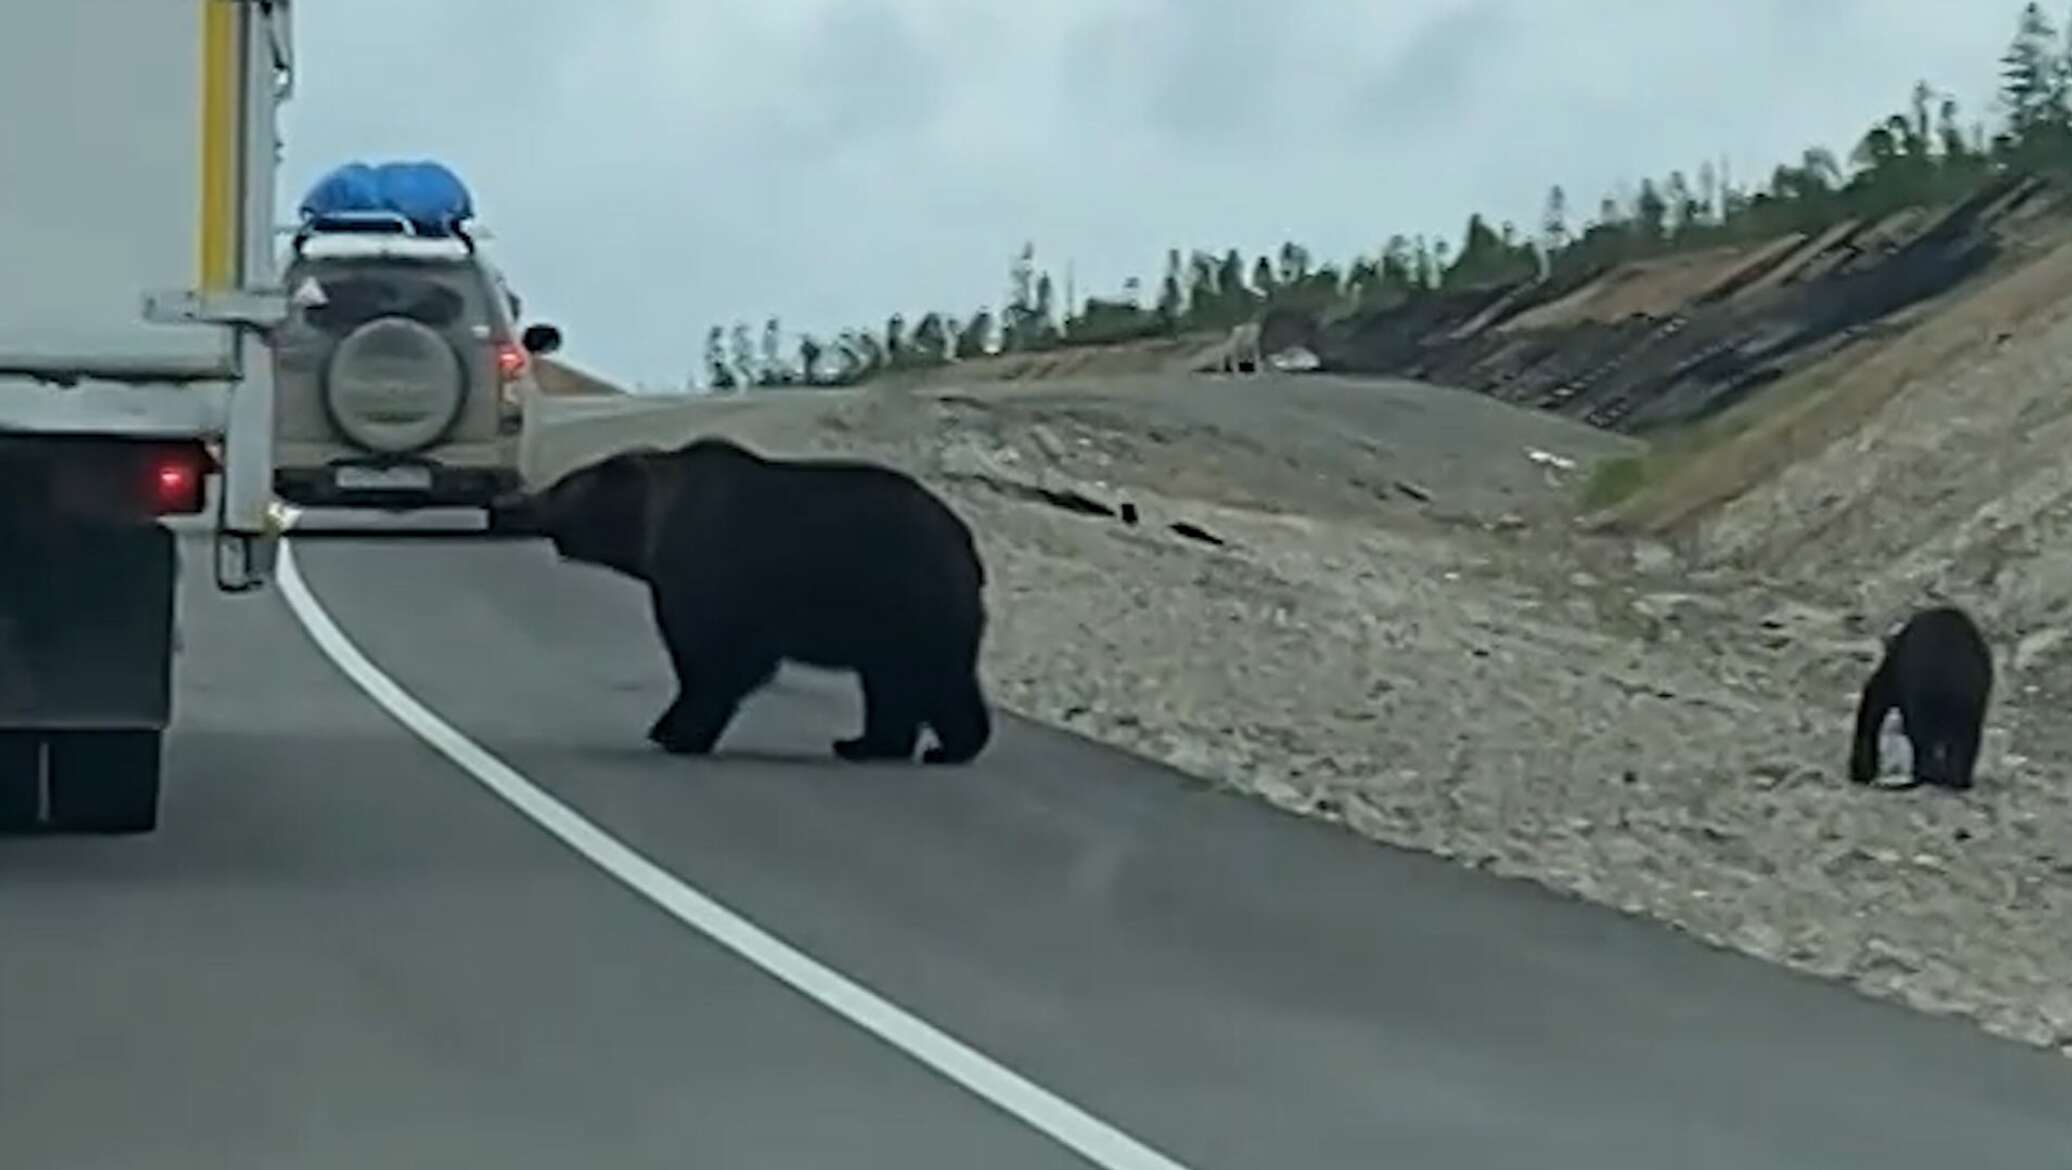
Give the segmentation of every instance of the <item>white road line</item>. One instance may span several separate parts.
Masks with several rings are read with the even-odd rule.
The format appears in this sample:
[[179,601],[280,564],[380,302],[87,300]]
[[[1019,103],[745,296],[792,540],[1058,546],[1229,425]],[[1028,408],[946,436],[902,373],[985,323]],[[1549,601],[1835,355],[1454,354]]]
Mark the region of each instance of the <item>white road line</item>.
[[381,708],[501,799],[613,877],[672,916],[839,1015],[1106,1170],[1188,1170],[1180,1164],[1011,1070],[775,937],[652,862],[558,800],[441,719],[375,666],[338,627],[301,577],[289,540],[282,540],[276,577],[286,603],[321,651]]

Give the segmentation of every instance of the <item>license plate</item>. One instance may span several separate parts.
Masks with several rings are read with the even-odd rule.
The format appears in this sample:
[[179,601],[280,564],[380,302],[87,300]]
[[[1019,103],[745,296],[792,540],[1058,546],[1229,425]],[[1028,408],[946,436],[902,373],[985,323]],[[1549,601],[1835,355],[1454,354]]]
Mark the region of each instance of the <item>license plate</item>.
[[422,490],[431,488],[432,476],[429,468],[418,466],[397,466],[393,467],[340,467],[335,470],[335,482],[340,489],[353,490]]

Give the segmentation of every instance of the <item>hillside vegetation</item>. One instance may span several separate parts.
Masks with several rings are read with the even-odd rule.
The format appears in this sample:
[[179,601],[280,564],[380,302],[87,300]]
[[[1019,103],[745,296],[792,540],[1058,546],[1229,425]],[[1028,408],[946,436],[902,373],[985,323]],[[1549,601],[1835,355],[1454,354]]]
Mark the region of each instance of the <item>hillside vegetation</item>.
[[[1760,251],[1783,240],[1815,240],[1843,225],[1884,222],[1915,209],[1949,208],[2012,176],[2052,176],[2072,171],[2072,49],[2040,6],[2031,2],[2019,13],[2015,36],[2001,59],[2002,85],[1995,119],[1968,118],[1956,101],[1924,81],[1915,86],[1904,108],[1872,124],[1844,155],[1815,145],[1752,186],[1732,181],[1710,162],[1642,181],[1628,203],[1609,196],[1585,213],[1558,184],[1548,192],[1543,220],[1529,231],[1470,213],[1460,241],[1393,235],[1376,254],[1321,264],[1297,241],[1249,260],[1234,249],[1171,249],[1159,279],[1128,281],[1121,295],[1062,304],[1053,275],[1040,267],[1033,244],[1024,245],[1012,263],[1005,306],[890,314],[882,326],[850,328],[831,338],[789,338],[778,319],[767,319],[758,334],[745,321],[712,328],[707,336],[705,381],[716,391],[761,386],[850,385],[882,376],[1005,357],[1022,377],[1057,365],[1038,356],[1129,343],[1182,355],[1239,322],[1282,308],[1337,325],[1341,338],[1439,301],[1530,282],[1538,305],[1589,284],[1619,266],[1704,253]],[[1371,372],[1341,361],[1341,371]]]

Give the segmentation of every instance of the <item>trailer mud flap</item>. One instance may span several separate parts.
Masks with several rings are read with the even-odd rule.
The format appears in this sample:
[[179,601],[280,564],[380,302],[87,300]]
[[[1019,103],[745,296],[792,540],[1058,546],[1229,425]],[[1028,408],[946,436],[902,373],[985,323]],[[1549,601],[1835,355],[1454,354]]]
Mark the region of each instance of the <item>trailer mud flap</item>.
[[170,722],[172,640],[177,562],[174,534],[161,525],[79,525],[0,534],[0,730],[28,728],[158,729]]

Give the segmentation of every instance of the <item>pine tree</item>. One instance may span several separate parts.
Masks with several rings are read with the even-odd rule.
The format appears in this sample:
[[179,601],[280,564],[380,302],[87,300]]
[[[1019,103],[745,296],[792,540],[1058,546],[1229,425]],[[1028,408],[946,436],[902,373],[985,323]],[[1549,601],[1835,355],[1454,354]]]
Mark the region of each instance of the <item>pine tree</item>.
[[731,328],[731,356],[736,385],[742,387],[755,385],[758,380],[754,346],[751,342],[749,328],[745,323],[737,321]]
[[1278,283],[1273,265],[1269,258],[1263,255],[1255,261],[1252,270],[1252,286],[1263,295],[1270,298],[1278,291]]
[[779,319],[773,316],[767,319],[762,336],[761,365],[758,385],[769,386],[781,384],[790,380],[781,352],[781,328]]
[[1033,243],[1026,243],[1011,264],[1008,301],[1001,314],[1002,351],[1021,351],[1033,342],[1033,320],[1036,310],[1036,275]]
[[908,347],[904,314],[894,313],[888,317],[885,327],[883,349],[887,365],[896,366],[906,364]]
[[1904,144],[1909,155],[1922,160],[1928,159],[1932,153],[1932,137],[1933,129],[1930,110],[1935,97],[1934,92],[1925,79],[1917,81],[1910,95],[1910,117],[1907,123]]
[[1643,179],[1634,203],[1636,229],[1645,247],[1654,248],[1666,241],[1668,204],[1652,179]]
[[1541,239],[1548,252],[1556,252],[1568,246],[1572,241],[1568,220],[1567,196],[1563,187],[1557,184],[1549,190],[1541,223]]
[[818,384],[820,359],[824,351],[822,344],[811,334],[801,335],[798,345],[800,376],[803,383],[810,386]]
[[1056,341],[1057,327],[1054,288],[1051,276],[1046,272],[1039,277],[1036,286],[1035,308],[1032,323],[1032,342],[1039,346],[1046,346]]
[[1220,296],[1217,308],[1219,318],[1216,324],[1231,324],[1249,314],[1252,308],[1253,292],[1247,287],[1245,266],[1242,257],[1236,248],[1228,249],[1217,267],[1217,279]]
[[726,391],[736,389],[738,384],[727,357],[725,342],[725,331],[722,326],[714,325],[708,331],[705,349],[705,358],[709,388],[715,391]]
[[1164,328],[1168,331],[1177,330],[1185,313],[1186,303],[1183,287],[1184,274],[1181,255],[1178,249],[1168,249],[1166,272],[1161,282],[1156,312]]
[[911,340],[914,361],[919,364],[938,365],[946,361],[950,338],[940,313],[932,311],[925,314],[914,329]]
[[977,310],[959,333],[956,346],[957,356],[961,358],[972,358],[985,356],[989,352],[993,339],[994,322],[990,309],[983,306]]
[[2001,142],[2003,154],[2016,166],[2037,167],[2053,156],[2072,123],[2072,107],[2068,107],[2066,53],[2060,49],[2058,33],[2039,3],[2032,1],[2022,10],[2014,39],[2002,56],[2000,98],[2007,115],[2007,126]]
[[1279,253],[1278,284],[1285,286],[1298,285],[1310,275],[1311,257],[1307,250],[1297,243],[1289,240],[1281,246]]
[[1443,273],[1441,280],[1446,287],[1463,287],[1501,278],[1506,275],[1508,247],[1478,212],[1469,216],[1463,235],[1463,242],[1456,259]]
[[1702,227],[1703,212],[1683,171],[1671,171],[1664,188],[1663,194],[1669,213],[1669,230],[1673,238],[1681,240],[1689,237]]
[[1960,107],[1954,97],[1945,96],[1940,105],[1936,132],[1942,156],[1946,160],[1964,160],[1970,153],[1970,146],[1961,122]]
[[1417,287],[1417,255],[1411,249],[1409,240],[1399,235],[1389,237],[1389,242],[1381,249],[1381,283],[1383,288],[1391,293],[1409,293]]

